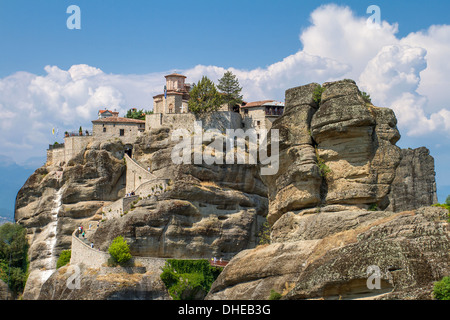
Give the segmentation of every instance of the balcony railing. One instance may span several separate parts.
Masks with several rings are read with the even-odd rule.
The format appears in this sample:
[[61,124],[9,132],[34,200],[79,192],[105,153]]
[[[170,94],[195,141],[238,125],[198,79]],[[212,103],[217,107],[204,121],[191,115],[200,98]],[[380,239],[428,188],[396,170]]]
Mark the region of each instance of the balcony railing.
[[77,131],[69,132],[65,133],[65,137],[69,137],[84,136],[91,136],[93,135],[93,131],[86,130],[81,132]]
[[283,109],[273,110],[270,109],[265,111],[265,114],[271,116],[279,116],[283,115],[283,111],[284,111]]

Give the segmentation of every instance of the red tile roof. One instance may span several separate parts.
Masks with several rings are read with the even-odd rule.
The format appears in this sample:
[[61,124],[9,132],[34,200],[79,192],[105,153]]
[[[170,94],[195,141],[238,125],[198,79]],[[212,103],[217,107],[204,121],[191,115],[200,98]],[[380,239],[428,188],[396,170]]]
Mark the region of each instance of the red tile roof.
[[129,118],[117,117],[106,117],[108,118],[103,118],[91,121],[94,123],[108,122],[115,123],[128,123],[145,124],[145,121],[143,120],[133,119]]
[[262,101],[257,101],[248,103],[245,105],[240,107],[244,108],[249,107],[254,107],[261,106],[266,103],[273,102],[276,100],[264,100]]
[[119,114],[119,112],[112,111],[110,110],[99,110],[99,113],[102,114],[105,112],[109,112],[113,114]]
[[188,78],[185,76],[177,73],[173,73],[165,76],[166,78],[169,77],[179,77]]

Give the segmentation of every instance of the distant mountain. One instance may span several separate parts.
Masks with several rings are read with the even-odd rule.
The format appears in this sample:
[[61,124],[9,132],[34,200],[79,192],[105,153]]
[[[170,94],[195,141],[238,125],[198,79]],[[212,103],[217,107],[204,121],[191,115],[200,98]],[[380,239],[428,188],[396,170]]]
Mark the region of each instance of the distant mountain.
[[19,165],[10,158],[5,156],[0,156],[0,220],[2,221],[6,220],[10,221],[14,221],[14,211],[16,195],[28,178],[38,167],[44,163],[41,159],[32,159],[32,161]]

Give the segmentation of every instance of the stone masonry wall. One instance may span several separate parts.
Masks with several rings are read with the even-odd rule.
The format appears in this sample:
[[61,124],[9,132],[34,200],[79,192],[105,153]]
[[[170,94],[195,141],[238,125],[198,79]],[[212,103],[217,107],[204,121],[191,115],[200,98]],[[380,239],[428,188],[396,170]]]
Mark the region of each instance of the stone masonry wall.
[[126,165],[127,163],[126,184],[126,194],[135,191],[139,186],[148,181],[153,180],[158,178],[147,170],[143,168],[132,159],[125,153]]
[[66,163],[70,160],[80,152],[85,149],[90,142],[92,142],[93,138],[92,136],[78,136],[74,137],[65,137],[64,148],[49,150],[47,150],[47,165],[52,165],[59,166]]
[[[98,268],[107,266],[107,262],[110,257],[110,254],[91,247],[73,234],[72,239],[71,258],[70,263],[71,265],[75,264],[82,263],[87,266],[93,268]],[[167,260],[163,258],[147,257],[133,257],[134,264],[137,266],[142,266],[150,270],[157,271],[161,272],[161,266],[162,268]]]
[[219,111],[214,113],[202,115],[197,117],[193,113],[170,114],[152,114],[146,116],[146,131],[163,126],[171,127],[173,130],[182,129],[192,130],[195,121],[203,121],[203,130],[212,129],[220,129],[223,133],[227,129],[234,129],[243,128],[242,123],[242,118],[240,114],[232,111]]

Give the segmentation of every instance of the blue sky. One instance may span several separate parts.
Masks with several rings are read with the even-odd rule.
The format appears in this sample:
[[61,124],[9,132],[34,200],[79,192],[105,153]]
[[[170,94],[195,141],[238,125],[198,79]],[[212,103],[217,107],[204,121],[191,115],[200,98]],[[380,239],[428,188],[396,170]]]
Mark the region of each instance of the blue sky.
[[[177,68],[186,69],[198,64],[247,69],[263,67],[294,53],[301,47],[298,36],[302,29],[309,26],[309,14],[321,4],[334,3],[350,6],[357,15],[365,16],[368,5],[375,4],[381,8],[382,20],[399,23],[399,35],[403,36],[410,32],[427,28],[431,25],[448,23],[450,3],[446,1],[332,1],[328,2],[310,1],[236,0],[220,1],[203,0],[183,1],[144,1],[140,0],[126,1],[103,1],[97,0],[79,1],[46,0],[42,1],[0,0],[0,34],[1,42],[0,77],[19,71],[27,71],[37,74],[43,74],[45,65],[56,65],[64,69],[82,63],[97,67],[108,73],[140,74]],[[72,4],[78,5],[82,13],[82,30],[68,30],[65,26],[68,15],[65,8]]]
[[[450,107],[446,93],[450,84],[450,66],[447,62],[450,52],[450,1],[425,1],[274,1],[264,0],[216,1],[212,0],[170,1],[104,1],[96,0],[82,1],[48,0],[42,1],[0,0],[0,111],[3,116],[0,120],[0,165],[12,161],[22,164],[45,158],[47,144],[62,140],[62,132],[83,126],[89,129],[98,109],[105,106],[123,112],[133,106],[152,109],[152,95],[162,92],[166,72],[178,71],[188,76],[187,82],[197,82],[204,74],[216,81],[228,68],[237,75],[243,87],[244,98],[249,101],[269,98],[283,100],[285,89],[303,84],[349,78],[355,79],[362,90],[369,92],[375,105],[394,108],[402,138],[398,144],[403,147],[427,146],[435,158],[440,201],[450,192],[450,172],[447,167],[450,160]],[[369,5],[377,5],[381,10],[382,27],[375,31],[366,29],[365,21],[371,14],[365,13]],[[70,30],[66,27],[67,7],[74,4],[81,8],[81,30]],[[51,128],[59,128],[59,136],[52,135]]]

